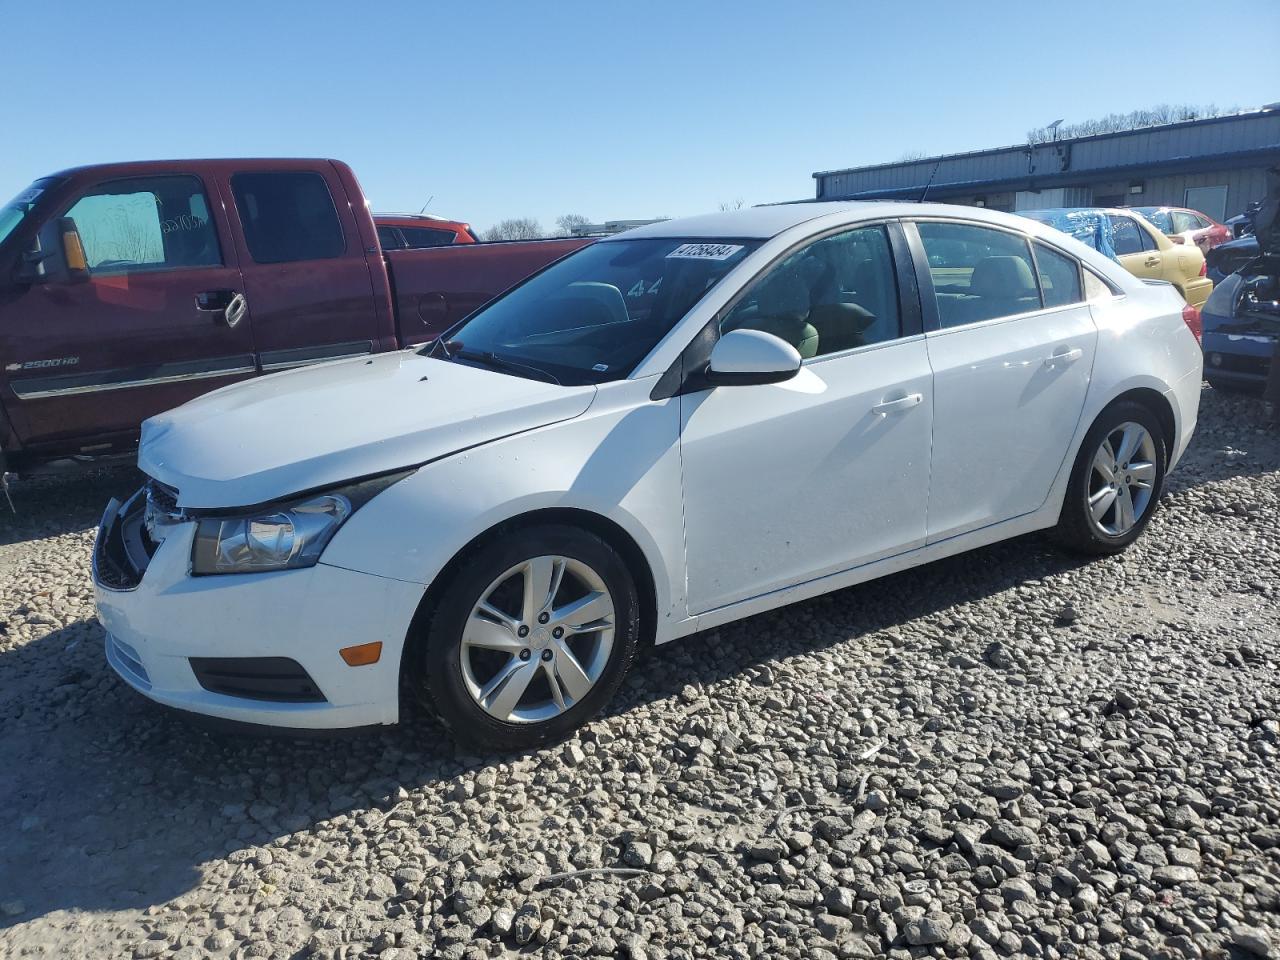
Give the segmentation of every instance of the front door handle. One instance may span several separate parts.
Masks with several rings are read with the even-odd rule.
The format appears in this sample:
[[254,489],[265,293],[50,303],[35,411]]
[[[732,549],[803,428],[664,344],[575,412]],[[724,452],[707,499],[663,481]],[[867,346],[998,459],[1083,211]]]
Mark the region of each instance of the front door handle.
[[897,399],[882,401],[871,408],[873,413],[880,415],[886,415],[890,413],[904,411],[920,404],[923,400],[923,395],[919,393],[913,393]]
[[243,294],[233,290],[224,289],[200,292],[196,294],[196,307],[198,311],[222,315],[220,319],[233,329],[243,318],[247,311],[247,302]]
[[1060,366],[1065,366],[1082,358],[1084,351],[1080,348],[1072,348],[1058,351],[1045,359],[1044,365],[1049,368],[1054,368]]

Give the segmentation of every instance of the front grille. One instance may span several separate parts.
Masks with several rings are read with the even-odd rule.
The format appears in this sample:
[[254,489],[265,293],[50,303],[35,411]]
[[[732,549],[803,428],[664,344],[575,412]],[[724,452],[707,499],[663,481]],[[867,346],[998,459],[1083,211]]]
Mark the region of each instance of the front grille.
[[275,657],[245,658],[193,658],[189,661],[199,684],[208,691],[244,699],[281,702],[325,702],[325,698],[303,667],[292,659]]
[[108,660],[119,670],[127,674],[143,686],[150,687],[151,682],[147,671],[136,651],[129,645],[108,634],[106,641]]

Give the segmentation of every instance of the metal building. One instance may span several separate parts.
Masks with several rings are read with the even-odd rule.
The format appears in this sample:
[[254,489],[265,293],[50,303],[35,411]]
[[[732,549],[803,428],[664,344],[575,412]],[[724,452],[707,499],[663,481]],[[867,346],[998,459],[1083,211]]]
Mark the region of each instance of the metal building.
[[1265,169],[1280,163],[1280,103],[1232,116],[1182,122],[1115,133],[1013,146],[900,162],[814,173],[817,199],[918,199],[928,184],[928,199],[1010,211],[1063,206],[1187,206],[1221,221],[1243,211],[1248,202],[1265,196]]

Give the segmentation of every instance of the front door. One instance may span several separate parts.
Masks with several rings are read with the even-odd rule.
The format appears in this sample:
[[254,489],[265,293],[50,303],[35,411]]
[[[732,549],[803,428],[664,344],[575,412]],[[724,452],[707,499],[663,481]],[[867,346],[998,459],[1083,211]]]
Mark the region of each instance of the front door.
[[789,340],[806,359],[797,378],[780,384],[717,388],[681,397],[682,449],[689,613],[696,614],[911,549],[924,543],[933,407],[931,376],[914,293],[900,298],[891,249],[891,224],[847,230],[818,240],[787,256],[757,279],[721,320],[721,329],[758,328]]
[[259,165],[230,173],[228,188],[238,213],[242,246],[241,263],[258,355],[264,373],[328,359],[371,353],[377,338],[372,278],[357,224],[343,185],[331,163],[319,161],[266,170]]
[[921,222],[917,226],[929,273],[920,290],[926,302],[927,345],[934,376],[935,411],[927,537],[931,543],[1035,511],[1045,501],[1062,464],[1082,412],[1094,358],[1097,332],[1082,291],[1082,267],[1074,258],[1019,233],[971,223]]
[[[40,229],[41,250],[53,251],[45,263],[46,280],[26,287],[6,307],[0,345],[8,376],[6,404],[23,445],[94,456],[132,445],[142,420],[255,371],[251,324],[240,316],[241,275],[216,187],[191,172],[175,172],[85,184]],[[60,233],[68,226],[61,218],[70,217],[83,250],[87,273],[69,270]]]

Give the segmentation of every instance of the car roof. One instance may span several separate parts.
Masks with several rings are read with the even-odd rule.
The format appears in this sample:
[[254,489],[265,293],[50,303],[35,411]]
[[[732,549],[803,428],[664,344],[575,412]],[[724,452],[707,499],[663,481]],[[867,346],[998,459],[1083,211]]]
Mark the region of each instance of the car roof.
[[803,223],[833,214],[856,213],[851,219],[872,219],[888,217],[941,215],[955,217],[963,211],[967,214],[989,212],[975,208],[967,208],[956,205],[918,203],[897,201],[801,201],[733,210],[668,220],[632,229],[610,237],[602,238],[599,242],[652,238],[681,237],[716,239],[769,239]]

